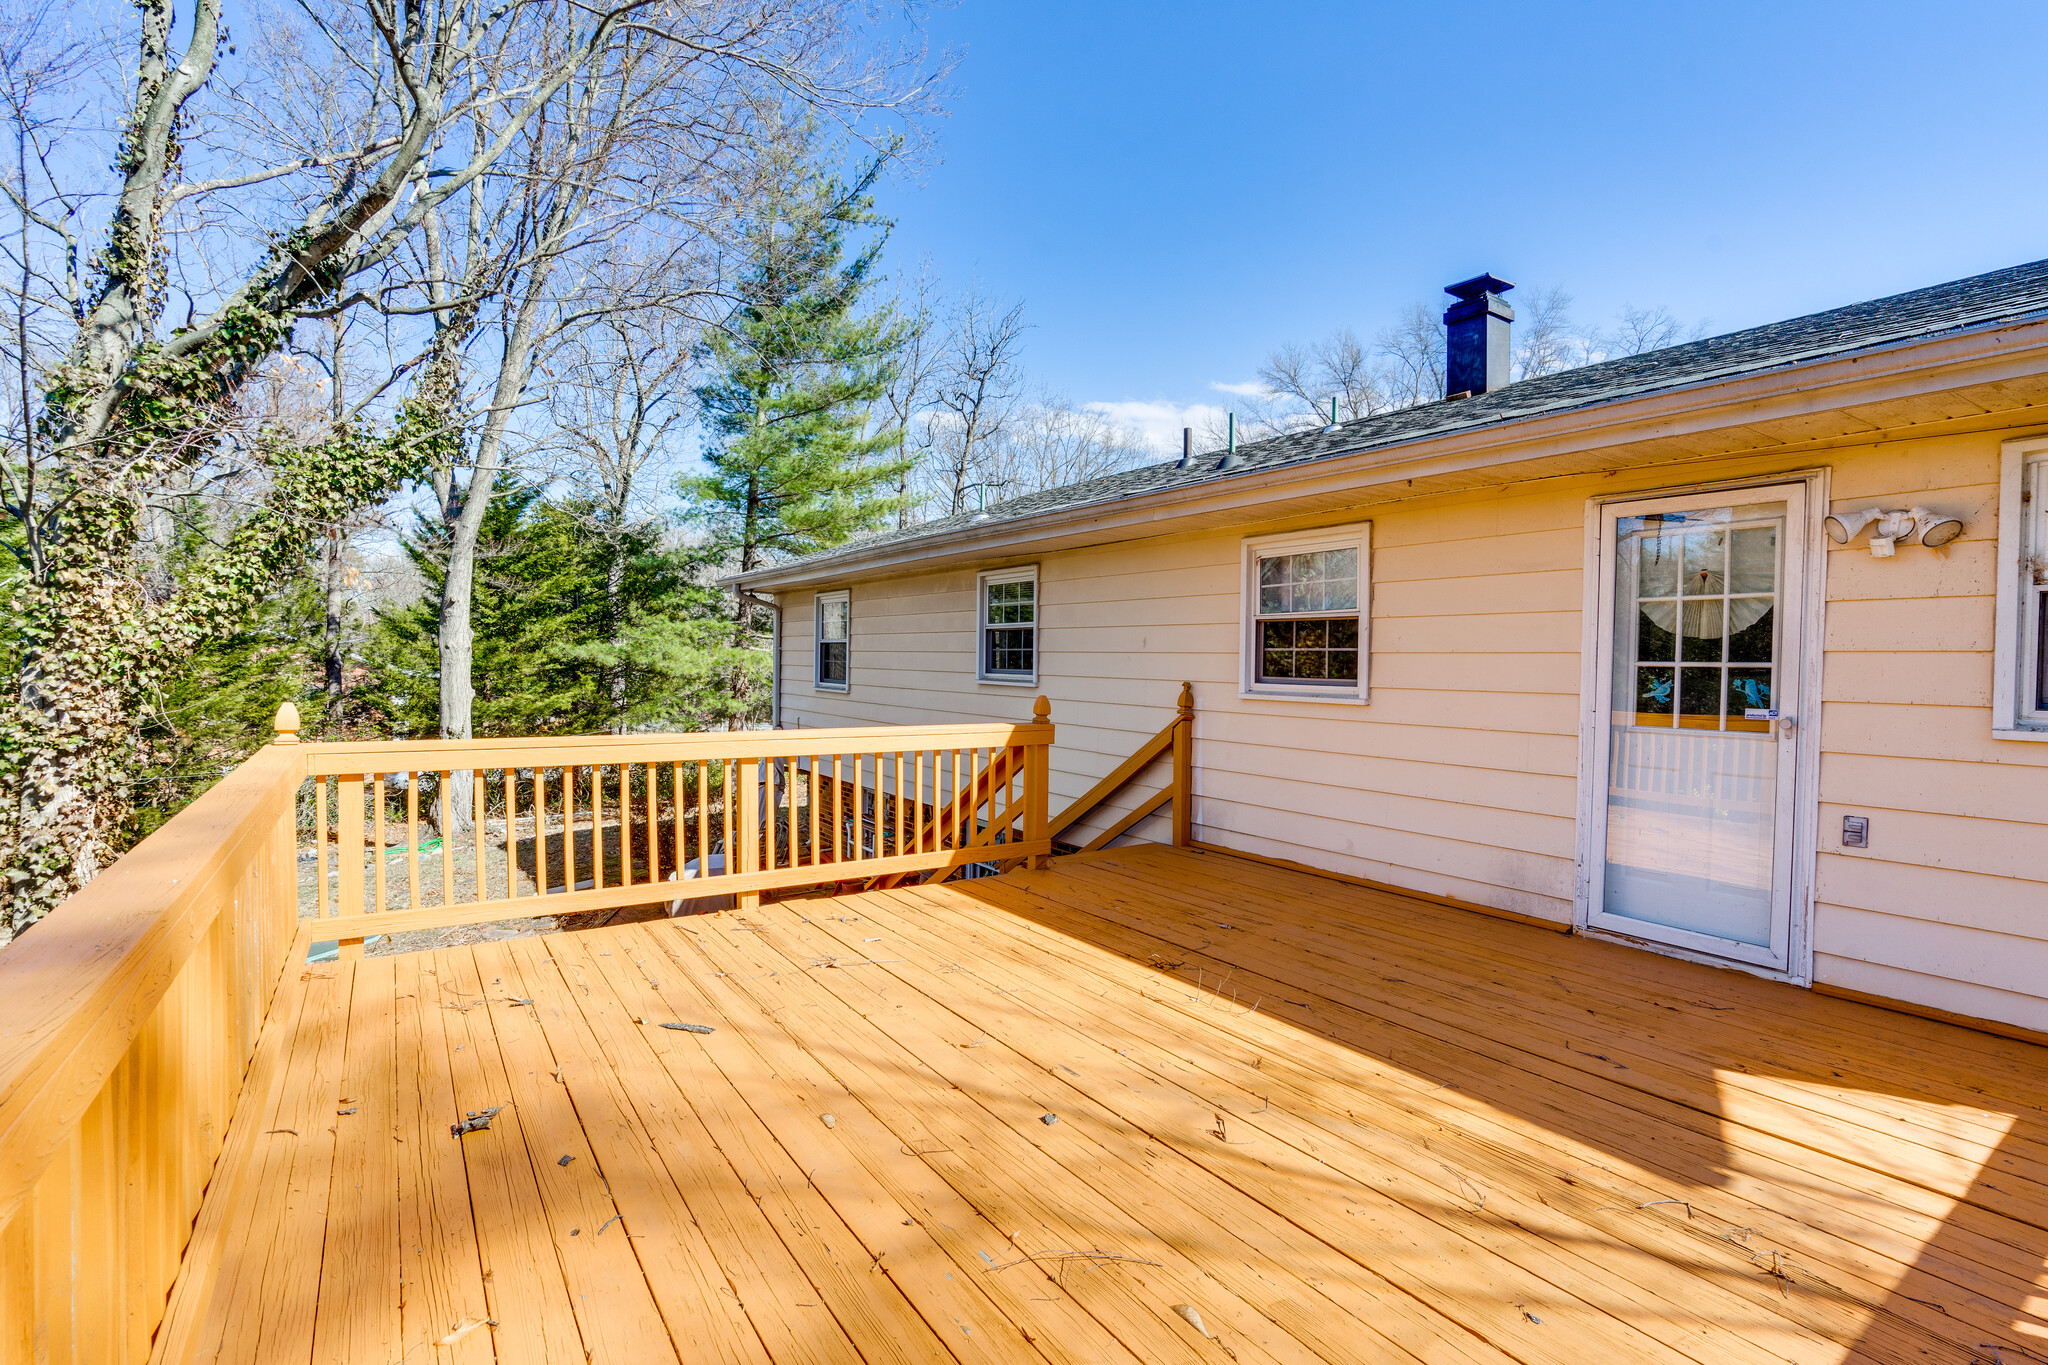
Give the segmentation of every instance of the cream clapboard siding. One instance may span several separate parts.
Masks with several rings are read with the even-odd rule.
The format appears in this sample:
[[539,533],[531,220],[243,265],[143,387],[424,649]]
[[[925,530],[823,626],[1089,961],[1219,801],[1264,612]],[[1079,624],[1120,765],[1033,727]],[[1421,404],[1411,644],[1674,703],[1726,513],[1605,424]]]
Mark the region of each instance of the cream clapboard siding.
[[[973,569],[847,583],[854,615],[850,692],[840,696],[811,688],[812,594],[786,593],[785,719],[806,726],[1025,716],[1038,690],[1054,703],[1054,808],[1073,798],[1167,721],[1181,680],[1197,684],[1196,838],[1562,922],[1572,918],[1584,537],[1588,498],[1829,465],[1836,507],[1925,502],[1966,516],[1966,536],[1940,555],[1914,545],[1881,562],[1859,545],[1829,550],[1814,944],[1817,981],[2048,1030],[2048,744],[1992,740],[1988,732],[1998,432],[1842,449],[1794,462],[1755,457],[1670,470],[1567,479],[1376,506],[1357,516],[1373,523],[1371,704],[1363,706],[1237,698],[1241,538],[1299,524],[1283,523],[1048,554],[1041,563],[1041,680],[1036,690],[975,682]],[[1872,848],[1840,849],[1841,816],[1870,816]],[[1098,829],[1165,780],[1163,763],[1139,780]],[[1141,825],[1135,837],[1166,838],[1164,817]]]

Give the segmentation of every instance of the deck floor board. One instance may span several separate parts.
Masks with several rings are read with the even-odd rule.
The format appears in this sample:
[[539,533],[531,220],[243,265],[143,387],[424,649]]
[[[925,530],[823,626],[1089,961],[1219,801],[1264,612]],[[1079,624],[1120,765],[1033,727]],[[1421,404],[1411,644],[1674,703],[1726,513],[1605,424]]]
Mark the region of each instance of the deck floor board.
[[[1215,853],[1138,846],[1063,859],[1044,871],[319,967],[281,990],[157,1344],[162,1362],[616,1361],[853,1362],[1319,1362],[1740,1365],[2048,1359],[2048,1049]],[[455,1139],[447,1125],[501,1104],[490,1130]]]

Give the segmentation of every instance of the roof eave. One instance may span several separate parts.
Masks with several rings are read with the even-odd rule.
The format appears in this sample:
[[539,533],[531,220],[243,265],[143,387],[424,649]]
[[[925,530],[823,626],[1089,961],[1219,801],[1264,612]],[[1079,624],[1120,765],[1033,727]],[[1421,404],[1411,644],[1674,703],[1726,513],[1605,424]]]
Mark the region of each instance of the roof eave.
[[2048,318],[2034,315],[1807,360],[1519,417],[1449,433],[1429,434],[1172,487],[1063,507],[1009,521],[999,521],[768,567],[719,579],[720,586],[776,591],[857,577],[875,577],[973,549],[977,558],[995,559],[1027,550],[1062,529],[1093,522],[1126,538],[1167,532],[1156,524],[1232,505],[1250,512],[1292,498],[1303,485],[1364,477],[1362,488],[1438,472],[1468,472],[1537,457],[1554,448],[1611,446],[1841,408],[2048,371]]

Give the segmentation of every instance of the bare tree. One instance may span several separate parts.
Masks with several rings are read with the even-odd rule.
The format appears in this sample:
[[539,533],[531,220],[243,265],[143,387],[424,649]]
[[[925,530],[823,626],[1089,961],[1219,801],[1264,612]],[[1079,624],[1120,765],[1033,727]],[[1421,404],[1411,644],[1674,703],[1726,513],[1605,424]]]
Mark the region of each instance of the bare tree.
[[1384,391],[1385,378],[1374,368],[1371,355],[1353,331],[1347,328],[1335,331],[1308,347],[1288,343],[1272,352],[1258,372],[1259,379],[1288,407],[1277,419],[1267,419],[1279,430],[1295,430],[1321,425],[1331,420],[1331,401],[1336,400],[1338,420],[1349,421],[1368,416],[1392,406]]
[[1139,436],[1110,422],[1104,415],[1077,408],[1058,395],[1041,394],[1033,401],[1019,405],[984,446],[978,470],[1008,498],[1068,485],[1134,467],[1152,457]]
[[947,515],[958,515],[966,509],[969,489],[995,483],[986,466],[986,447],[997,439],[1010,418],[1019,393],[1021,348],[1026,325],[1021,301],[1003,309],[978,291],[970,291],[959,303],[946,340],[946,353],[936,383],[935,404],[942,414],[931,471],[948,508]]
[[1439,317],[1424,304],[1414,303],[1402,312],[1394,324],[1380,332],[1376,339],[1377,350],[1386,362],[1387,395],[1391,406],[1404,407],[1441,400],[1445,395],[1446,368],[1444,331]]
[[[448,444],[455,357],[445,347],[418,364],[399,355],[407,310],[441,319],[479,302],[461,293],[408,302],[404,252],[434,220],[487,190],[535,138],[535,123],[583,91],[611,92],[623,51],[645,51],[712,108],[791,101],[851,110],[910,109],[926,89],[902,57],[864,55],[850,39],[861,12],[840,0],[614,0],[595,9],[558,0],[398,7],[393,0],[315,0],[268,14],[236,37],[255,52],[239,61],[223,27],[224,0],[141,0],[124,92],[106,121],[53,144],[46,107],[76,95],[10,66],[19,163],[7,189],[35,310],[50,351],[0,478],[17,560],[18,690],[0,720],[0,859],[6,873],[1,942],[105,866],[128,801],[122,758],[158,679],[196,647],[235,628],[253,602],[299,565],[325,528],[382,499]],[[296,323],[367,304],[395,318],[389,379],[363,398],[317,450],[238,422],[246,387],[284,350]],[[151,569],[157,510],[225,461],[239,470],[242,515],[173,582]],[[414,392],[383,425],[368,404],[409,375]],[[625,179],[602,186],[617,207],[646,189]],[[517,308],[497,338],[517,344]]]
[[1515,380],[1525,380],[1576,367],[1588,362],[1589,340],[1572,318],[1573,297],[1558,287],[1526,289],[1518,298],[1513,334],[1514,344],[1513,371]]
[[916,513],[912,488],[919,465],[930,453],[934,437],[930,413],[946,352],[937,317],[936,284],[932,263],[924,260],[907,289],[899,291],[892,306],[902,329],[903,342],[897,356],[897,368],[885,400],[897,436],[896,455],[905,466],[899,485],[898,528],[908,527]]
[[1662,305],[1648,308],[1626,305],[1619,312],[1612,328],[1599,334],[1597,343],[1605,358],[1635,355],[1698,339],[1706,334],[1708,323],[1704,320],[1688,326]]

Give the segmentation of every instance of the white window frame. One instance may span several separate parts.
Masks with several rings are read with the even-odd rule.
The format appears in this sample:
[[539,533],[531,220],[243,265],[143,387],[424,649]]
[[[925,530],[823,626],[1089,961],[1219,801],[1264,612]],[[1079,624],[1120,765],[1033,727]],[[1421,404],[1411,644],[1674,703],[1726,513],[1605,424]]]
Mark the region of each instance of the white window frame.
[[1999,494],[1992,734],[1997,739],[2048,742],[2048,711],[2035,706],[2043,666],[2039,599],[2048,589],[2048,434],[2002,443]]
[[[850,690],[851,666],[851,618],[850,589],[816,592],[814,600],[812,659],[813,683],[814,691],[844,693]],[[823,678],[822,655],[824,643],[823,626],[825,607],[829,601],[846,604],[846,679],[839,681],[829,681]]]
[[[976,624],[974,644],[977,681],[1002,686],[1034,687],[1038,686],[1044,605],[1038,564],[981,571],[977,576],[975,607]],[[988,589],[992,586],[1029,581],[1033,586],[1033,620],[1030,625],[1032,666],[1029,672],[992,672],[988,667],[988,633],[994,629],[1016,629],[1014,626],[993,626],[987,621]]]
[[[1371,632],[1371,524],[1367,522],[1301,532],[1246,538],[1242,550],[1239,646],[1241,699],[1358,704],[1368,703]],[[1260,622],[1258,607],[1258,560],[1280,554],[1309,553],[1349,548],[1357,550],[1358,563],[1359,675],[1356,682],[1333,685],[1259,682],[1258,674]]]

